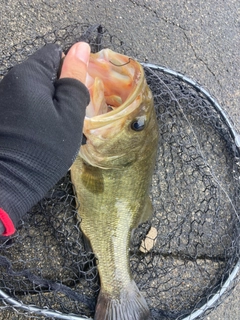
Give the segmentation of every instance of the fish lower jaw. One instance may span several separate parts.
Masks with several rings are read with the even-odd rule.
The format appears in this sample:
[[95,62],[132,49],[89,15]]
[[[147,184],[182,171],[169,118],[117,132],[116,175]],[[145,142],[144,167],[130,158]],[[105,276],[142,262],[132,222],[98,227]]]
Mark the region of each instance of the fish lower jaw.
[[145,299],[140,292],[135,282],[132,280],[128,287],[121,289],[119,295],[114,294],[113,296],[101,290],[98,297],[94,319],[95,320],[148,320],[150,316],[150,312],[147,304]]

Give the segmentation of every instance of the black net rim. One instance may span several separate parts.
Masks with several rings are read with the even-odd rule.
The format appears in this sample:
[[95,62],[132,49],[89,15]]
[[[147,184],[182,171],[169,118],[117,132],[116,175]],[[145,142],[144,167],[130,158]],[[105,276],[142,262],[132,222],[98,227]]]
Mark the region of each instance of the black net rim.
[[[163,66],[158,65],[149,63],[141,63],[143,67],[146,67],[156,71],[156,70],[161,72],[175,77],[179,80],[186,83],[205,96],[212,106],[220,116],[228,128],[236,147],[236,151],[237,157],[240,157],[240,134],[235,130],[234,126],[224,110],[222,108],[216,100],[208,91],[195,81],[180,73]],[[240,268],[240,258],[234,267],[228,277],[215,294],[204,304],[199,308],[194,310],[191,314],[181,320],[189,320],[200,319],[206,312],[219,304],[219,300],[223,297],[226,292],[235,285]],[[82,320],[87,319],[92,320],[92,318],[85,317],[72,314],[66,314],[56,311],[48,309],[42,309],[35,306],[26,305],[14,299],[1,290],[0,291],[0,297],[5,301],[6,305],[10,305],[14,308],[22,310],[31,314],[37,314],[42,316],[60,319],[71,320]],[[0,308],[1,309],[5,307]]]

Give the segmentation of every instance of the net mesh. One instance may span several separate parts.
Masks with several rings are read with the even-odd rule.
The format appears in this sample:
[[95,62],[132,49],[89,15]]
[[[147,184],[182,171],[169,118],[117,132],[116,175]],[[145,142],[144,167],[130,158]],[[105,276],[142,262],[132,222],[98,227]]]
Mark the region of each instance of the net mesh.
[[[145,297],[151,311],[152,319],[186,319],[190,315],[201,320],[229,293],[237,280],[229,282],[240,258],[239,179],[239,151],[235,143],[231,130],[213,104],[199,88],[188,83],[175,74],[145,65],[146,78],[154,96],[160,135],[158,157],[152,181],[151,196],[154,208],[153,218],[136,229],[131,244],[130,264],[134,279]],[[81,319],[94,316],[95,304],[100,287],[98,273],[94,254],[86,251],[80,227],[76,215],[79,204],[74,194],[74,189],[68,173],[21,221],[17,233],[9,239],[0,238],[0,294],[3,319],[24,319],[28,317],[34,319]],[[10,53],[5,53],[0,65],[0,76],[4,76],[11,67],[48,42],[59,43],[66,51],[75,41],[84,40],[89,42],[94,53],[105,47],[133,57],[136,55],[124,43],[101,26],[90,26],[83,24],[76,24],[21,43],[12,47]]]

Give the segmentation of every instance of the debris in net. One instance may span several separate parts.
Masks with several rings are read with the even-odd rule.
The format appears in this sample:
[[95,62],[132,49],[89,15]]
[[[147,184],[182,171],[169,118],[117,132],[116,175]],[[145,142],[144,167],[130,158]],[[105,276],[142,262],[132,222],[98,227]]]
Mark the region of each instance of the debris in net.
[[152,250],[156,242],[157,234],[158,233],[156,228],[155,227],[151,227],[151,228],[147,234],[145,239],[143,240],[142,241],[139,250],[144,253],[146,253]]

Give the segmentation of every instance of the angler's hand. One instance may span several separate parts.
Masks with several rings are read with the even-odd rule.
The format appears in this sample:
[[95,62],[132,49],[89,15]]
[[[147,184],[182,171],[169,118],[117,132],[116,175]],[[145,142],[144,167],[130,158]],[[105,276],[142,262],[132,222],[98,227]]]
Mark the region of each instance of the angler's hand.
[[7,236],[14,233],[18,222],[25,213],[46,194],[49,189],[65,174],[72,164],[80,148],[82,136],[82,129],[86,106],[89,102],[89,93],[84,84],[86,77],[90,51],[89,45],[85,43],[77,43],[69,51],[63,63],[60,77],[57,81],[57,74],[62,56],[62,51],[58,46],[51,44],[45,46],[30,57],[24,62],[12,68],[0,83],[0,234]]

